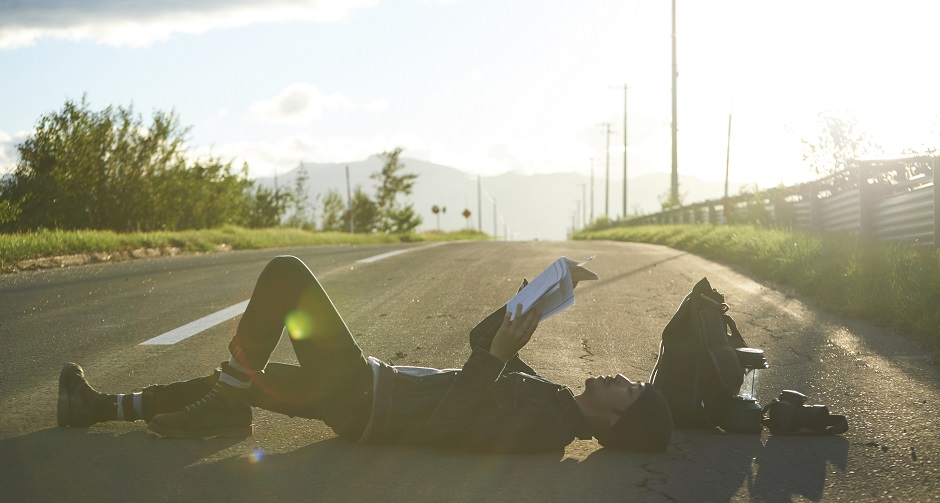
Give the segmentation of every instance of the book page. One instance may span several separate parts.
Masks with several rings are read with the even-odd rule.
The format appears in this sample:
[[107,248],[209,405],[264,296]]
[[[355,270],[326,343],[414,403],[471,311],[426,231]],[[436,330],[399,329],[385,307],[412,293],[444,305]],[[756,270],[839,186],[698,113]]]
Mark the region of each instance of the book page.
[[575,304],[573,286],[570,275],[566,275],[559,283],[536,302],[534,308],[539,309],[541,313],[540,321],[544,320],[562,311]]
[[515,305],[522,304],[523,315],[535,306],[542,312],[541,321],[557,313],[574,304],[573,287],[566,260],[563,256],[553,263],[514,296],[507,304],[507,308],[510,312],[513,319],[515,318]]

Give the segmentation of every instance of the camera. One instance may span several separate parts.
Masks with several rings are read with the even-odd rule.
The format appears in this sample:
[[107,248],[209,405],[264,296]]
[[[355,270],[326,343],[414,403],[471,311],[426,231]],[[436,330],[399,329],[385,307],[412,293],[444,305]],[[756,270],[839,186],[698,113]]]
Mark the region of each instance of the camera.
[[799,392],[791,390],[783,390],[778,397],[764,409],[764,424],[768,426],[773,434],[818,434],[841,433],[846,432],[848,428],[845,416],[830,415],[826,405],[806,405],[807,396]]

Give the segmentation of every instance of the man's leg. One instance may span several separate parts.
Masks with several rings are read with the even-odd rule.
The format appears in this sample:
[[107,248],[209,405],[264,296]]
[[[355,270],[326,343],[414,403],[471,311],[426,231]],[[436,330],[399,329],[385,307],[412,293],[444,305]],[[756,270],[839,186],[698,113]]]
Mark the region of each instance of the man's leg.
[[[67,363],[60,373],[57,417],[59,426],[83,427],[102,422],[118,420],[129,421],[143,420],[148,421],[155,415],[179,411],[208,394],[217,382],[221,371],[217,369],[209,375],[163,385],[150,385],[139,391],[120,394],[109,394],[98,392],[87,382],[83,367],[74,363]],[[306,384],[307,376],[299,366],[271,363],[263,374],[258,374],[256,384],[248,393],[248,402],[252,406],[288,415],[323,420],[325,416],[320,405],[310,399]]]
[[140,391],[120,394],[109,394],[98,392],[87,382],[84,370],[79,364],[67,363],[60,372],[57,411],[58,426],[86,427],[99,422],[118,420],[131,421],[142,420],[147,421],[157,414],[177,411],[206,395],[218,380],[218,371],[210,375],[166,385],[157,385],[149,386]]
[[[276,397],[282,390],[270,387],[257,374],[263,370],[280,337],[282,330],[286,326],[299,361],[303,369],[305,407],[326,408],[331,412],[324,414],[328,424],[336,429],[348,427],[350,413],[360,417],[369,402],[368,392],[371,388],[371,369],[334,305],[310,270],[297,257],[281,256],[271,261],[259,277],[248,306],[229,345],[231,358],[222,368],[218,383],[204,398],[176,413],[157,415],[150,421],[150,429],[164,435],[180,437],[229,436],[248,436],[252,431],[248,389],[254,382],[262,396]],[[286,380],[296,382],[296,373]]]

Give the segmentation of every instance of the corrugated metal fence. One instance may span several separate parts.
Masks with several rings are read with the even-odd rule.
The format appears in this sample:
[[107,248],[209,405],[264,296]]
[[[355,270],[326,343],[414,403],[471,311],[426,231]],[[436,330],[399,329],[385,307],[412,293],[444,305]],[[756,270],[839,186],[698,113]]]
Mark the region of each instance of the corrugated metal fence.
[[902,241],[914,244],[940,246],[940,232],[936,229],[940,217],[940,184],[935,183],[937,157],[921,156],[887,160],[854,161],[847,169],[812,182],[677,207],[659,213],[633,218],[612,224],[626,226],[654,224],[705,223],[709,224],[750,223],[769,225],[785,225],[818,232],[862,234],[881,240]]

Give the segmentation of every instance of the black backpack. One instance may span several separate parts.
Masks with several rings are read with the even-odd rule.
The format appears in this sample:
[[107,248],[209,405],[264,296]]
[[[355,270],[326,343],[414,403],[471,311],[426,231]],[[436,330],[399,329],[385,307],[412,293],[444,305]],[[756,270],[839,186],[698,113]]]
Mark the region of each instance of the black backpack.
[[747,347],[732,318],[727,314],[728,306],[724,302],[724,296],[712,288],[706,278],[702,278],[684,299],[663,332],[659,356],[649,381],[667,399],[676,427],[705,427],[718,425],[723,408],[736,393],[743,380],[743,371],[734,348]]

